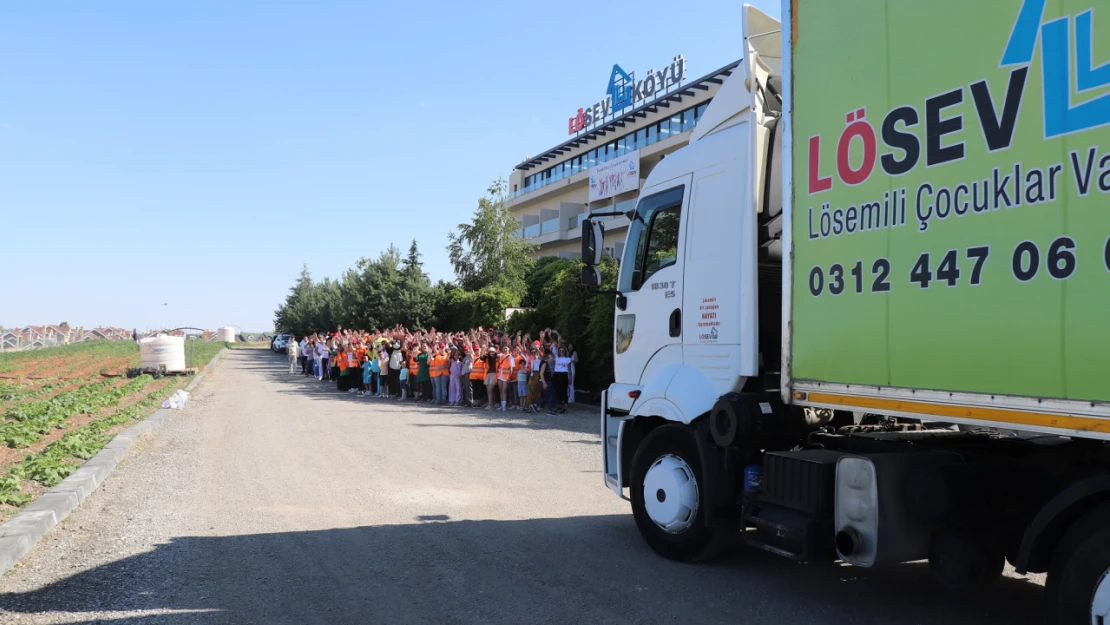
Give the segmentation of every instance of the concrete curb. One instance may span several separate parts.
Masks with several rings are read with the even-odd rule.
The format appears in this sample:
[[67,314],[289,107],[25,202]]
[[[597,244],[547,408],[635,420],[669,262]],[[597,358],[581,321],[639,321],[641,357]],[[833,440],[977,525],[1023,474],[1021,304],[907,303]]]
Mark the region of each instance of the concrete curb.
[[[169,409],[159,409],[148,417],[116,435],[105,447],[68,477],[26,507],[7,522],[0,526],[0,575],[4,574],[20,560],[39,540],[64,519],[90,494],[102,483],[127,453],[140,434],[158,429],[174,411]],[[188,392],[192,392],[226,349],[220,350],[184,389]]]

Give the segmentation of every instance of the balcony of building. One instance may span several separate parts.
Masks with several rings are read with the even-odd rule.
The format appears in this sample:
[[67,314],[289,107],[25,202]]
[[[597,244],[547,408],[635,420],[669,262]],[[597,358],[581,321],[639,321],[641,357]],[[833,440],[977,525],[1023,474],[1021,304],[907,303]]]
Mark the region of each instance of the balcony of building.
[[[578,241],[582,237],[581,224],[589,213],[586,204],[570,202],[559,202],[558,207],[542,208],[536,213],[519,214],[521,229],[518,234],[538,246],[538,250],[541,254],[545,248],[560,247],[563,242]],[[603,200],[593,207],[594,212],[617,212],[628,213],[635,209],[638,194],[633,192],[612,200]],[[614,234],[619,239],[623,238],[623,232],[630,224],[630,220],[624,215],[598,217],[607,235]]]
[[570,232],[577,229],[576,236],[580,236],[580,219],[587,213],[585,204],[564,201],[559,203],[554,207],[540,208],[537,213],[525,213],[519,215],[521,227],[520,235],[538,245],[542,245],[553,242],[567,239]]

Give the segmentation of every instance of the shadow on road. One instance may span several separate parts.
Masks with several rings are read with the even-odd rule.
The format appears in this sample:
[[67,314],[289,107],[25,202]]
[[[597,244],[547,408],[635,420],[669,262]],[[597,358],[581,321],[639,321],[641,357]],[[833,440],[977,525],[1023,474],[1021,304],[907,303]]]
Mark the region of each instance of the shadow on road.
[[413,424],[418,427],[496,428],[511,429],[558,430],[579,433],[598,433],[598,414],[594,408],[577,406],[571,413],[553,416],[542,413],[488,411],[483,409],[472,409],[437,406],[420,402],[388,400],[359,396],[337,391],[334,382],[321,382],[299,373],[289,374],[287,357],[265,350],[240,350],[232,352],[236,368],[254,372],[268,381],[284,386],[280,393],[304,397],[325,402],[348,402],[381,408],[385,411],[402,410],[445,416],[465,416],[480,419],[481,423],[467,423],[449,424],[439,423]]
[[[0,595],[0,614],[58,612],[69,622],[225,625],[229,624],[490,623],[792,623],[875,623],[1012,624],[1039,622],[1040,586],[1009,578],[979,596],[952,595],[937,588],[924,564],[913,564],[874,571],[833,565],[801,565],[743,547],[717,565],[683,565],[660,559],[643,546],[629,515],[554,518],[511,521],[442,521],[440,514],[413,524],[220,537],[179,537],[148,552],[103,565],[33,591]],[[126,618],[117,613],[142,610],[142,617]],[[110,620],[94,620],[92,613],[106,611]]]

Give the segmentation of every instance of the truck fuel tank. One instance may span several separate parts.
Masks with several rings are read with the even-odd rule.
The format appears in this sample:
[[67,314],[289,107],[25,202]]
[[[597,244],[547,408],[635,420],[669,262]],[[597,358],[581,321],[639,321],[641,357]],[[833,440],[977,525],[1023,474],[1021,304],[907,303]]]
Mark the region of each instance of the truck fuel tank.
[[835,487],[835,542],[838,556],[846,562],[863,567],[924,559],[928,557],[932,528],[921,521],[920,511],[913,513],[907,478],[917,469],[924,466],[941,466],[958,464],[960,460],[956,454],[927,452],[915,453],[895,452],[859,455],[847,454],[837,460]]

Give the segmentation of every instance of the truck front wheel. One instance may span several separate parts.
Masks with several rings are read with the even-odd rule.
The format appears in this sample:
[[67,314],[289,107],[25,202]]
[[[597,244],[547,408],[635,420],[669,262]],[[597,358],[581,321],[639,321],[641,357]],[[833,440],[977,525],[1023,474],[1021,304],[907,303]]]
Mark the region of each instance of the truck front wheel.
[[646,437],[635,454],[632,462],[630,489],[634,519],[641,534],[654,551],[671,560],[682,561],[707,560],[719,554],[726,544],[727,528],[705,526],[704,487],[696,443],[690,431],[679,425],[665,425],[654,430]]
[[1110,622],[1110,504],[1103,504],[1094,508],[1067,530],[1054,552],[1049,568],[1045,591],[1048,621],[1055,625],[1099,625]]

